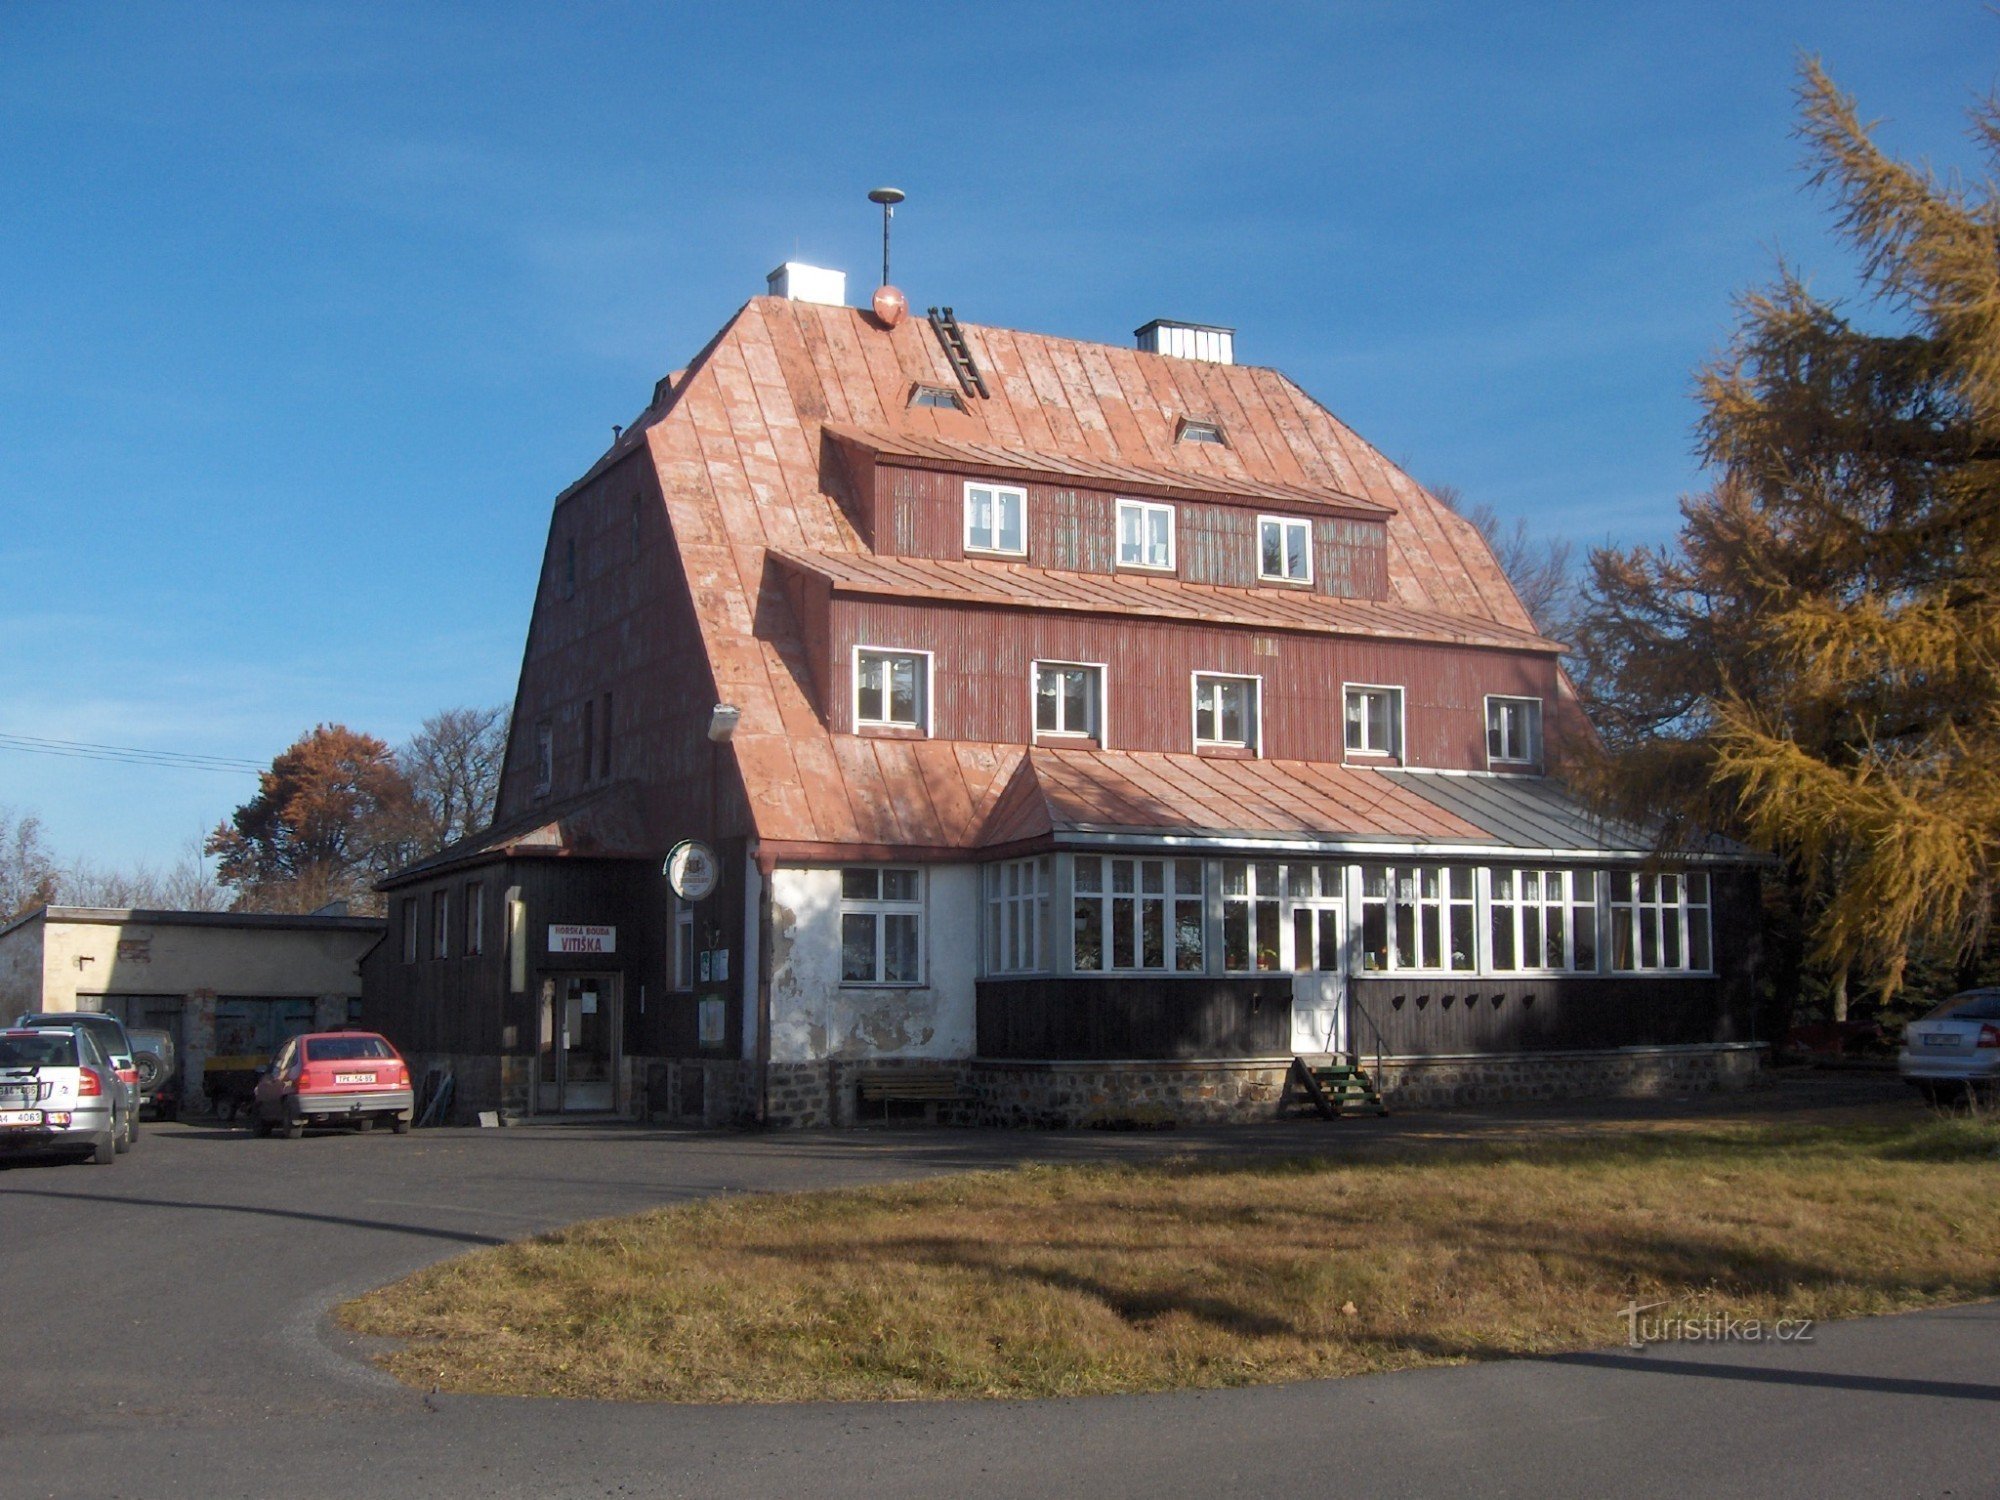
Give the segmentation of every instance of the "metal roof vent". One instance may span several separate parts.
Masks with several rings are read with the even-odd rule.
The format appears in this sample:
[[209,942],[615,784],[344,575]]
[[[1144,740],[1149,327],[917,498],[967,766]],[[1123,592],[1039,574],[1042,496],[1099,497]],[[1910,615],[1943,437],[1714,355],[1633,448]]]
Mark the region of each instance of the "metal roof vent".
[[770,295],[790,300],[836,306],[846,306],[845,285],[847,273],[798,262],[784,262],[766,277]]
[[1156,319],[1135,330],[1137,346],[1141,351],[1173,357],[1227,364],[1233,364],[1233,328],[1163,319]]

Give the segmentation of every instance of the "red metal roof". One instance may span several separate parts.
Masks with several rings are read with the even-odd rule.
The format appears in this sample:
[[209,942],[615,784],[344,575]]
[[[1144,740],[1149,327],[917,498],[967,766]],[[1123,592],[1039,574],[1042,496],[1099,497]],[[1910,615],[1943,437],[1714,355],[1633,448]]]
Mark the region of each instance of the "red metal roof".
[[1211,758],[1188,754],[1088,751],[1035,747],[1028,755],[1054,832],[1246,833],[1324,838],[1353,837],[1405,841],[1490,839],[1489,831],[1450,812],[1372,769],[1311,762]]
[[621,780],[554,804],[543,805],[463,839],[428,857],[403,867],[377,885],[381,890],[410,883],[449,868],[495,858],[552,857],[618,859],[659,858],[658,841],[646,829],[636,783]]
[[1240,497],[1267,503],[1330,509],[1346,515],[1380,520],[1393,512],[1392,506],[1332,489],[1269,482],[1248,476],[1234,476],[1064,454],[1053,454],[906,432],[884,432],[827,424],[824,430],[843,443],[865,449],[881,461],[912,467],[939,469],[975,477],[1069,477],[1132,494]]
[[1058,834],[1100,832],[1148,836],[1228,834],[1405,841],[1499,841],[1491,828],[1476,824],[1377,770],[1319,763],[847,736],[816,742],[761,738],[747,745],[746,780],[760,787],[759,825],[785,828],[765,837],[791,855],[837,858],[852,850],[872,850],[935,854],[1045,844]]
[[1061,571],[981,559],[945,560],[843,552],[795,553],[772,551],[778,563],[827,579],[836,594],[996,605],[1010,607],[1222,623],[1258,628],[1559,653],[1563,648],[1531,631],[1514,630],[1491,622],[1394,604],[1295,591],[1226,587],[1134,573],[1102,574]]
[[[1176,476],[1174,482],[1212,483],[1218,493],[1256,494],[1254,487],[1363,500],[1387,509],[1389,601],[1408,621],[1534,648],[1533,626],[1474,527],[1449,510],[1281,374],[1255,366],[1214,364],[977,325],[964,328],[993,394],[959,411],[906,405],[912,383],[956,384],[930,328],[918,318],[888,330],[862,310],[759,297],[748,303],[611,455],[645,444],[659,480],[715,683],[743,715],[732,746],[762,839],[773,842],[852,841],[971,848],[1025,747],[834,737],[812,702],[798,628],[765,566],[768,553],[818,561],[845,553],[844,570],[858,580],[872,560],[843,509],[820,485],[821,434],[829,424],[922,448],[931,441]],[[1228,432],[1228,445],[1176,443],[1182,417],[1216,421]],[[1134,757],[1162,772],[1190,757]]]

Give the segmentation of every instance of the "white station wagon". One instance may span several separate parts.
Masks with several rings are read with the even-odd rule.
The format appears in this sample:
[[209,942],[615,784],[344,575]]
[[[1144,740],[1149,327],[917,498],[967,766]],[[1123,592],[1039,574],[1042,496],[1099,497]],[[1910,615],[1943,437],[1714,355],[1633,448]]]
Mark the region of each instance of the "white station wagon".
[[1908,1024],[1898,1065],[1902,1078],[1932,1099],[1961,1097],[1971,1090],[1990,1096],[2000,1084],[2000,986],[1967,990],[1950,998],[1920,1020]]

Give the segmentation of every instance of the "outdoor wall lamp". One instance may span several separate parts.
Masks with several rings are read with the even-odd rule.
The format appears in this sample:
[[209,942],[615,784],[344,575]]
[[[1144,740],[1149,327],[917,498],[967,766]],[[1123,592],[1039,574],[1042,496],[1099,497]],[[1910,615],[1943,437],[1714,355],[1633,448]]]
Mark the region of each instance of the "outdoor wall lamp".
[[710,741],[724,744],[730,740],[740,719],[740,710],[734,705],[723,703],[714,707],[707,733]]

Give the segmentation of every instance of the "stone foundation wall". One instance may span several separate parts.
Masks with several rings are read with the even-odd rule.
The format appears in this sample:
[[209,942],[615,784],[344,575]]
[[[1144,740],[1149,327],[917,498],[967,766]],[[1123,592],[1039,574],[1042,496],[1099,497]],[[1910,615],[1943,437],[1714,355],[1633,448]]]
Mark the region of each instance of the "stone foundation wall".
[[[1378,1088],[1391,1107],[1418,1108],[1590,1098],[1670,1097],[1748,1087],[1761,1067],[1763,1048],[1753,1044],[1718,1044],[1672,1047],[1471,1056],[1385,1058],[1376,1078]],[[1363,1058],[1364,1065],[1375,1071],[1372,1059]]]
[[[845,1127],[890,1117],[954,1126],[1034,1128],[1137,1128],[1264,1121],[1277,1118],[1290,1057],[1180,1061],[1044,1062],[976,1059],[947,1065],[922,1059],[774,1064],[770,1092],[770,1125],[779,1128]],[[1747,1087],[1761,1066],[1761,1049],[1747,1044],[1383,1060],[1377,1081],[1387,1104],[1408,1109],[1579,1098],[1666,1097]],[[962,1095],[957,1100],[896,1105],[886,1110],[858,1104],[858,1074],[902,1069],[929,1072],[941,1068],[954,1072]],[[746,1065],[742,1119],[755,1118],[755,1070]]]
[[[972,1127],[1132,1129],[1187,1124],[1249,1123],[1276,1119],[1290,1057],[1180,1061],[1077,1062],[893,1059],[773,1063],[769,1079],[769,1125],[781,1129],[848,1127],[896,1120]],[[1678,1096],[1747,1087],[1761,1067],[1762,1048],[1741,1043],[1696,1046],[1430,1057],[1363,1059],[1391,1108],[1412,1109],[1569,1099]],[[738,1060],[632,1058],[630,1065],[630,1115],[658,1123],[724,1128],[754,1123],[758,1102],[756,1065]],[[419,1081],[426,1066],[449,1067],[456,1075],[456,1100],[448,1123],[470,1124],[480,1110],[498,1110],[513,1118],[528,1113],[528,1060],[484,1055],[411,1057]],[[957,1099],[862,1106],[857,1095],[860,1075],[903,1071],[932,1074],[951,1071],[960,1090]]]
[[976,1060],[965,1066],[965,1084],[973,1098],[948,1110],[948,1123],[1033,1128],[1093,1127],[1119,1128],[1256,1121],[1274,1118],[1291,1058],[1235,1060],[1027,1063]]

